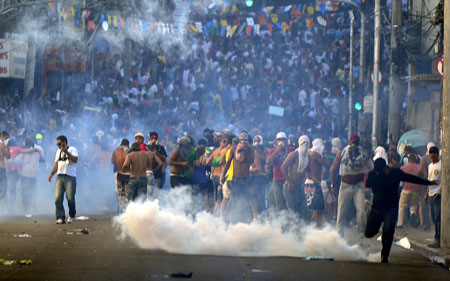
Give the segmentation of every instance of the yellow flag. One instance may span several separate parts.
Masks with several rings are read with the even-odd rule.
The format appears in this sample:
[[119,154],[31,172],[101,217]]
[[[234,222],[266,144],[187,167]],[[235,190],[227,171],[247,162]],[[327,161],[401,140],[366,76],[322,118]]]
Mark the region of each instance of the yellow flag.
[[114,16],[113,19],[113,23],[114,27],[117,27],[118,23],[118,21],[117,16]]
[[222,19],[221,22],[221,26],[227,27],[226,26],[228,25],[227,20]]
[[282,29],[285,34],[287,30],[288,30],[289,26],[286,22],[285,22],[283,20],[282,25]]
[[111,26],[111,17],[109,14],[107,17],[108,25]]
[[311,4],[310,6],[308,6],[307,10],[309,15],[313,15],[314,13],[314,8]]
[[235,32],[237,28],[237,25],[234,25],[231,29],[230,33],[231,35],[232,37]]
[[191,23],[190,27],[195,33],[199,33],[198,32],[197,28],[193,25]]
[[278,14],[274,13],[271,14],[271,19],[273,23],[277,23],[278,21]]

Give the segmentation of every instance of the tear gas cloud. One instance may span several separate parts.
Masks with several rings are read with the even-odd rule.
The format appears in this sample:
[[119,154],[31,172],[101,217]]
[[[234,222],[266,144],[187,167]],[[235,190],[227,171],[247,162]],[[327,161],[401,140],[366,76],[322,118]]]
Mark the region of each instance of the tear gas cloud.
[[130,203],[124,213],[114,218],[114,222],[122,231],[121,238],[129,237],[141,247],[147,249],[161,249],[172,253],[193,254],[243,256],[286,256],[299,257],[316,256],[332,258],[340,260],[367,260],[365,253],[356,245],[351,246],[329,225],[319,229],[311,226],[300,224],[291,216],[287,213],[281,213],[276,217],[267,217],[260,222],[229,224],[225,223],[221,218],[215,217],[205,212],[193,213],[191,208],[198,205],[201,199],[191,195],[188,186],[176,189],[172,189],[158,200],[134,202]]

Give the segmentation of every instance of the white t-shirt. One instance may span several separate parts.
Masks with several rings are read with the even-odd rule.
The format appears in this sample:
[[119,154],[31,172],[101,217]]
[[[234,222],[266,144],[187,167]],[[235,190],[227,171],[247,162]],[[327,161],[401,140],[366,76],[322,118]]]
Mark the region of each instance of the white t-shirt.
[[[66,175],[76,177],[76,168],[75,163],[68,159],[67,155],[59,149],[58,149],[55,156],[55,163],[58,163],[58,166],[57,175]],[[79,157],[78,156],[78,152],[76,148],[74,147],[70,147],[69,145],[68,152],[73,156]]]
[[439,159],[439,162],[429,164],[428,169],[428,180],[431,181],[437,181],[439,185],[432,185],[428,186],[428,194],[429,196],[433,196],[441,193],[441,162]]

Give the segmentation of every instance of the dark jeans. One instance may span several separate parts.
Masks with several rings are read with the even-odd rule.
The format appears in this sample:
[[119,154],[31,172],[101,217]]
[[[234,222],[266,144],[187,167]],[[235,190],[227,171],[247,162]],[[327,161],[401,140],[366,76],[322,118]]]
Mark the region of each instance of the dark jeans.
[[220,181],[220,177],[218,176],[213,176],[212,182],[213,182],[214,197],[214,201],[219,201],[220,203],[223,199],[223,193],[221,188],[219,191],[219,187],[221,187]]
[[431,197],[429,197],[430,206],[431,210],[431,214],[433,222],[435,225],[435,237],[434,235],[435,240],[439,242],[440,244],[440,240],[441,220],[441,194],[438,194]]
[[7,182],[6,169],[4,168],[0,168],[0,199],[5,198],[7,195],[8,186]]
[[158,177],[158,178],[156,177],[154,178],[156,187],[159,189],[163,189],[164,188],[165,180],[165,173],[163,173],[162,176]]
[[397,222],[398,212],[398,208],[389,208],[385,210],[378,210],[373,207],[369,214],[364,234],[367,238],[371,238],[375,236],[379,231],[381,225],[383,222],[382,241],[382,247],[381,256],[382,260],[388,260],[394,236],[395,228]]
[[147,194],[147,178],[145,177],[143,178],[130,178],[130,179],[127,186],[127,191],[128,201],[130,202],[141,196],[146,196]]
[[249,197],[251,185],[251,181],[249,177],[239,178],[234,177],[231,183],[231,204],[230,208],[231,220],[233,222],[248,222],[253,216],[251,210]]
[[76,177],[69,176],[65,175],[58,175],[56,182],[55,204],[56,210],[56,218],[64,220],[65,218],[65,212],[63,204],[64,194],[65,192],[68,203],[69,211],[69,216],[73,218],[75,217],[76,213],[75,197],[76,191]]
[[250,192],[250,198],[251,204],[259,206],[258,207],[258,212],[262,212],[266,209],[265,198],[266,185],[268,181],[266,176],[262,175],[257,175],[259,176],[252,176],[251,181],[252,179],[252,184]]
[[180,176],[172,176],[171,174],[170,179],[170,184],[172,188],[179,187],[179,186],[188,185],[189,183],[189,182],[184,176],[178,177]]
[[37,178],[30,177],[26,177],[20,176],[22,191],[22,197],[23,207],[26,214],[30,214],[32,207],[34,207],[34,203],[36,199],[36,188]]
[[286,203],[288,210],[296,214],[300,218],[306,222],[308,222],[308,210],[306,196],[304,190],[303,184],[295,185],[293,190],[289,189],[286,182],[283,187],[283,193]]

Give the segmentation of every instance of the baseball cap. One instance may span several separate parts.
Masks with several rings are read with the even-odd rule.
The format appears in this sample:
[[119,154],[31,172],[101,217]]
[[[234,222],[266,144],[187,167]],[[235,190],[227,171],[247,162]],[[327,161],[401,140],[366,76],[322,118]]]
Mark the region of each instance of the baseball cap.
[[246,132],[242,132],[241,134],[240,132],[239,139],[240,140],[244,140],[248,141],[249,139],[248,134]]
[[136,133],[134,137],[137,138],[135,137],[140,137],[144,138],[144,134],[141,132],[137,132],[139,133]]
[[276,136],[276,139],[287,139],[287,137],[285,133],[283,132],[278,132]]
[[42,140],[43,138],[42,134],[38,133],[39,134],[36,134],[35,138],[38,140]]
[[434,146],[429,149],[429,153],[439,153],[439,149],[435,146]]

